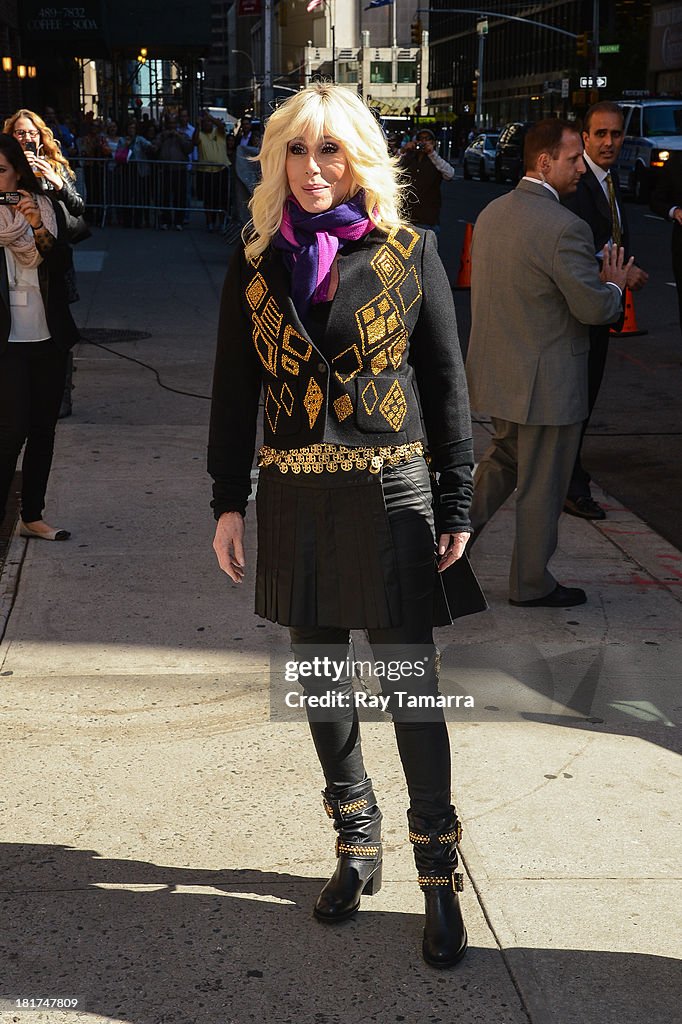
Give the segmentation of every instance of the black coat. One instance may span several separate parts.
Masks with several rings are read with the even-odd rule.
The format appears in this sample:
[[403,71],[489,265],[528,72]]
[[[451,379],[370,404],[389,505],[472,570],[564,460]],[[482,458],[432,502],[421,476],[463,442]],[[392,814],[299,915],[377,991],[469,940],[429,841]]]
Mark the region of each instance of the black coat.
[[[290,276],[279,252],[268,250],[251,265],[238,250],[230,263],[223,291],[214,379],[208,458],[208,471],[214,479],[214,510],[217,518],[223,511],[244,510],[251,487],[250,474],[254,454],[259,397],[263,391],[265,445],[282,451],[322,443],[355,447],[399,446],[426,437],[435,468],[441,475],[441,504],[449,505],[448,528],[468,523],[469,488],[456,469],[472,463],[471,427],[467,389],[450,286],[431,233],[405,225],[387,236],[376,229],[360,241],[343,246],[338,259],[339,283],[323,338],[316,345],[298,316],[291,298]],[[453,485],[447,500],[442,497],[449,482]]]
[[[612,219],[610,206],[603,189],[592,169],[588,165],[586,171],[580,178],[576,191],[561,198],[562,204],[586,222],[592,231],[595,249],[595,255],[600,252],[612,237]],[[622,242],[625,252],[625,260],[630,257],[629,247],[630,243],[629,230],[622,196],[616,175],[612,175],[617,204],[620,213]],[[617,329],[621,329],[623,322],[623,312],[612,325],[590,326],[590,339],[592,346],[597,341],[607,340],[612,326]]]
[[[600,252],[612,236],[612,219],[609,203],[599,182],[589,166],[581,177],[575,192],[562,198],[562,204],[586,222],[592,231],[595,245],[595,253]],[[620,213],[623,244],[626,260],[631,255],[629,251],[629,231],[622,197],[616,175],[612,176],[617,203]]]
[[[682,205],[682,152],[676,151],[671,151],[669,159],[659,175],[653,192],[650,201],[651,210],[668,221],[671,208]],[[677,221],[673,221],[672,242],[672,251],[677,255],[682,254],[682,227]]]
[[[46,254],[38,268],[38,278],[48,326],[51,338],[60,349],[67,352],[79,339],[79,334],[70,312],[65,274],[71,264],[71,255],[69,246],[66,240],[64,216],[57,203],[53,203],[57,219],[58,237],[51,250]],[[0,247],[0,355],[6,352],[9,344],[8,340],[11,327],[11,314],[9,296],[9,285],[4,247]]]
[[401,158],[401,167],[410,178],[410,187],[407,196],[410,207],[410,220],[417,224],[425,224],[434,226],[439,224],[442,201],[441,187],[444,179],[441,173],[434,165],[427,154],[414,151],[406,151]]

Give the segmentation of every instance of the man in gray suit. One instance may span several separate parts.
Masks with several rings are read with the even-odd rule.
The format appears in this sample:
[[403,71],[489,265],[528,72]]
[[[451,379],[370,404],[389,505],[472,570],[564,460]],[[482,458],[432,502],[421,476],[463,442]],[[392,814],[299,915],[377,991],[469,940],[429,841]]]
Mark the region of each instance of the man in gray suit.
[[563,587],[546,568],[557,546],[558,525],[587,411],[588,325],[612,322],[618,315],[629,264],[624,266],[623,248],[605,246],[601,275],[596,264],[590,227],[560,204],[559,197],[575,190],[585,168],[580,135],[572,124],[549,118],[538,123],[527,133],[524,150],[525,176],[514,191],[492,202],[478,217],[472,243],[472,324],[467,363],[472,408],[491,414],[494,440],[477,467],[471,517],[475,537],[509,496],[516,490],[516,526],[509,587],[509,603],[522,606],[571,607],[587,600],[583,589]]

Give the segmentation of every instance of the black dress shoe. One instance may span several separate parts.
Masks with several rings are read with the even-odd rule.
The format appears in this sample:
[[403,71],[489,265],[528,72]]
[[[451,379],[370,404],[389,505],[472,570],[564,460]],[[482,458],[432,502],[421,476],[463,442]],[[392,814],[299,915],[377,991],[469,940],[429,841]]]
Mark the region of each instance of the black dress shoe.
[[509,604],[520,607],[548,607],[552,608],[571,607],[583,604],[587,601],[587,595],[581,588],[570,588],[557,584],[554,590],[544,597],[534,599],[518,601],[509,598]]
[[590,520],[605,520],[606,514],[604,510],[590,495],[586,496],[581,496],[575,499],[567,498],[564,504],[563,511],[574,516]]

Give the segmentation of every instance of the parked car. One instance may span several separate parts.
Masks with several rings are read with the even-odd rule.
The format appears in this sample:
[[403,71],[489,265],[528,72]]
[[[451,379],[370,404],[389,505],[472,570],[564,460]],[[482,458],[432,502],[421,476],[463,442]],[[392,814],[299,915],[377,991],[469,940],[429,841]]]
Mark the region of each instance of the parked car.
[[494,167],[495,181],[501,183],[508,179],[515,183],[519,181],[523,174],[523,147],[526,134],[533,122],[515,122],[507,123],[501,130],[496,148]]
[[619,183],[624,191],[632,194],[636,201],[646,202],[654,183],[656,174],[664,167],[670,151],[682,150],[682,100],[646,99],[625,99],[617,101],[623,110],[625,122],[625,136],[622,149],[616,167]]
[[484,134],[478,135],[464,151],[462,164],[463,170],[463,177],[468,180],[473,176],[478,176],[481,181],[485,181],[494,174],[496,145],[498,140],[498,134]]

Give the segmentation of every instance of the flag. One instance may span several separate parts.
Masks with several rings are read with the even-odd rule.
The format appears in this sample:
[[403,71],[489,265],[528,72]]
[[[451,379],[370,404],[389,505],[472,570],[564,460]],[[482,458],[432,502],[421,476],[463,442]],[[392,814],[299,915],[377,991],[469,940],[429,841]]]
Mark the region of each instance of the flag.
[[371,0],[368,6],[363,9],[368,10],[375,8],[392,4],[395,0]]
[[324,0],[309,0],[309,2],[306,9],[309,14],[311,12],[324,3]]

